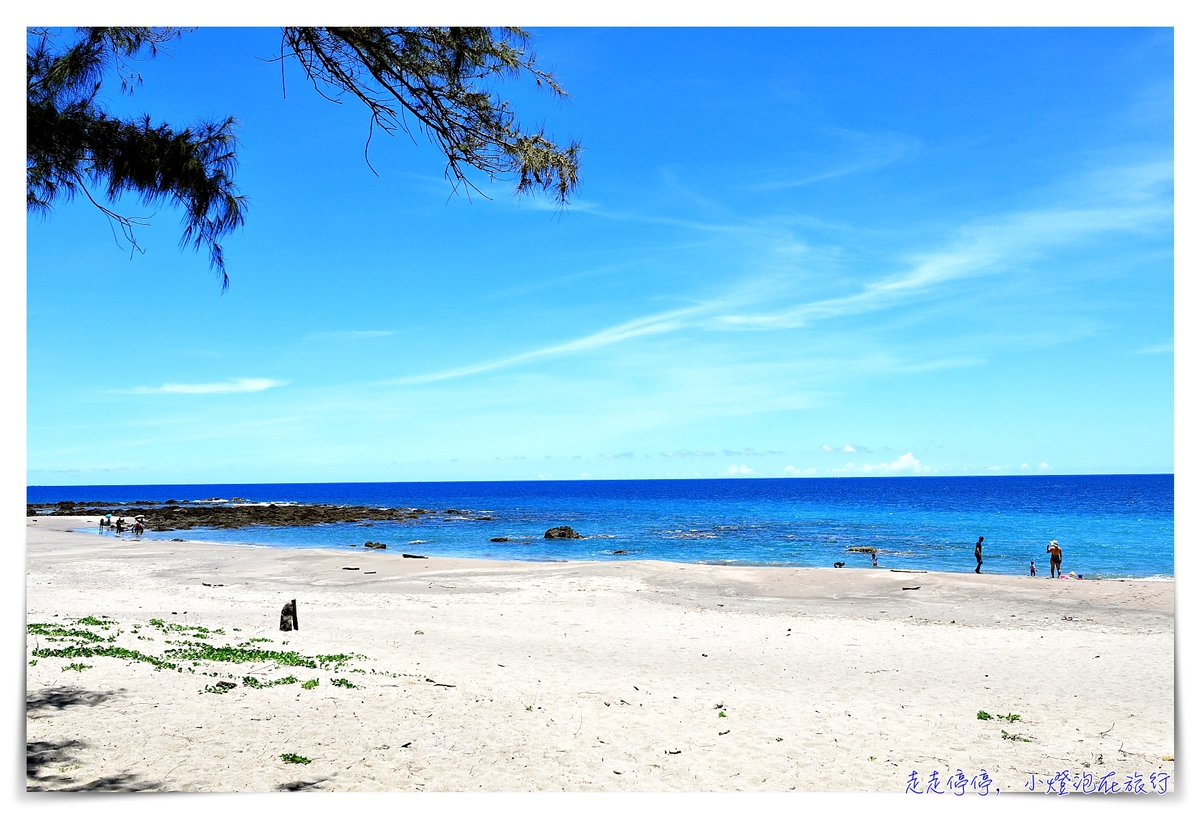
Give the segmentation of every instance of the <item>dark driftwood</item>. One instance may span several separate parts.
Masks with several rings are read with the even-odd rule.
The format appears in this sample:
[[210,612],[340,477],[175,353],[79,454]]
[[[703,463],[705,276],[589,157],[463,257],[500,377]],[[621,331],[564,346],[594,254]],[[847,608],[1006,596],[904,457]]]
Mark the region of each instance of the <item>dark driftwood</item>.
[[283,606],[280,619],[280,631],[286,631],[299,630],[298,621],[296,600],[293,599]]

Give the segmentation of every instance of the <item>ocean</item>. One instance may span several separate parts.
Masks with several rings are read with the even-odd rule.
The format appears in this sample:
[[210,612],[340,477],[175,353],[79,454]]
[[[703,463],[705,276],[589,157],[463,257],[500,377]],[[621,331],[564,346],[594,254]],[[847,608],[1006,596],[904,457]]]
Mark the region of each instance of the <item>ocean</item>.
[[[1096,578],[1168,578],[1174,575],[1173,475],[827,478],[680,480],[78,486],[29,486],[27,501],[38,506],[64,500],[118,502],[244,498],[250,502],[330,503],[422,508],[440,511],[418,523],[339,524],[147,533],[149,539],[184,539],[285,548],[331,548],[364,553],[364,541],[387,542],[389,551],[371,553],[371,558],[399,557],[399,553],[528,561],[649,559],[692,563],[826,567],[843,561],[848,569],[871,567],[870,555],[846,550],[853,547],[874,547],[881,567],[961,572],[975,571],[974,543],[984,535],[984,573],[1024,575],[1034,559],[1040,575],[1048,575],[1047,542],[1057,539],[1064,552],[1063,570]],[[546,540],[543,532],[558,525],[571,525],[585,540]]]

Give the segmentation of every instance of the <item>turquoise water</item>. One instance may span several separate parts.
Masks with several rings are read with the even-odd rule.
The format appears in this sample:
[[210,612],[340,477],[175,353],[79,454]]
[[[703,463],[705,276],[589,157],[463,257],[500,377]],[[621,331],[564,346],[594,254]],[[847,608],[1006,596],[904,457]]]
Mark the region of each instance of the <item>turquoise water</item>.
[[[48,504],[62,500],[118,502],[244,498],[252,502],[322,502],[463,511],[433,515],[419,523],[338,524],[301,527],[147,533],[149,539],[181,538],[293,548],[342,548],[362,553],[365,540],[389,543],[387,553],[372,553],[370,558],[390,558],[402,551],[430,555],[542,561],[650,559],[684,562],[766,565],[870,567],[870,556],[846,551],[853,546],[875,547],[881,567],[973,572],[975,539],[983,535],[985,573],[1027,574],[1030,560],[1036,560],[1039,574],[1048,574],[1047,541],[1056,539],[1064,550],[1064,570],[1097,577],[1171,577],[1174,573],[1173,475],[1103,475],[1050,477],[948,477],[803,479],[284,484],[28,487],[28,503]],[[544,540],[546,528],[568,524],[585,536],[584,540]],[[490,543],[492,537],[508,537],[510,542]]]

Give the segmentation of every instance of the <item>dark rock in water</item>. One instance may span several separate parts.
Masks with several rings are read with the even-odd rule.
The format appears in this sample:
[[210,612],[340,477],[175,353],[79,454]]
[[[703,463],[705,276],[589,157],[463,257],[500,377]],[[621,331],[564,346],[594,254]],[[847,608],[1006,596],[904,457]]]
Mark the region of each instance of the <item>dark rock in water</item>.
[[427,556],[411,554],[407,553],[402,553],[402,558],[419,559],[428,559]]
[[442,513],[449,514],[459,514],[460,512],[459,510],[451,508],[452,509],[447,509]]
[[844,567],[845,563],[838,561],[840,562],[836,562],[832,565],[836,568],[840,568]]
[[298,621],[296,601],[297,600],[293,599],[284,605],[281,612],[280,627],[280,631],[287,631],[298,630]]
[[611,553],[614,555],[623,555],[629,553],[625,550],[616,550]]
[[476,518],[475,519],[479,521],[489,521],[493,519],[491,516],[483,515],[485,516],[480,516]]
[[583,539],[583,536],[569,526],[557,526],[546,531],[544,535],[544,539]]
[[492,542],[509,542],[509,537],[494,537],[489,540]]
[[384,543],[370,541],[364,542],[364,547],[371,549],[386,549],[387,545]]

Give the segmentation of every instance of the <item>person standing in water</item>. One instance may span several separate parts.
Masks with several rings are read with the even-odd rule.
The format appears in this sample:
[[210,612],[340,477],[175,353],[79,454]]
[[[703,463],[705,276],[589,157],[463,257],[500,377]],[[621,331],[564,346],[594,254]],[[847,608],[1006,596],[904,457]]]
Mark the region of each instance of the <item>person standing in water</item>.
[[1046,550],[1050,555],[1050,566],[1051,578],[1057,576],[1061,577],[1062,550],[1056,540],[1052,540],[1046,548]]
[[981,573],[982,559],[982,544],[984,540],[984,536],[980,536],[975,546],[975,557],[977,562],[977,566],[975,570],[977,574]]

